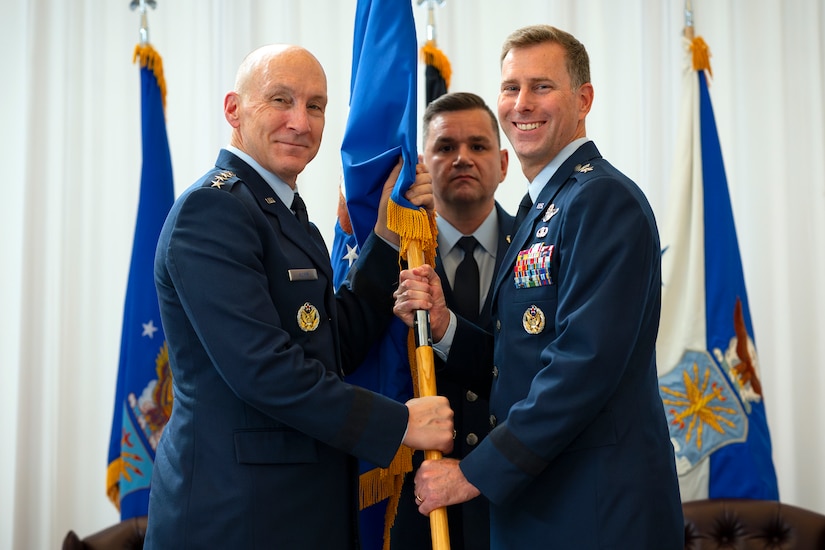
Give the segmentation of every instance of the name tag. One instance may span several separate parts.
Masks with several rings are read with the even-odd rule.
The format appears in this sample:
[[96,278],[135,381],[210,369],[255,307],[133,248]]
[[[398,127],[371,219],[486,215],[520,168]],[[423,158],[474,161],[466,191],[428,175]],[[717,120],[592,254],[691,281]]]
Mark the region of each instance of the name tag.
[[295,281],[309,281],[318,279],[317,270],[313,268],[308,269],[289,269],[288,272],[289,280],[294,282]]

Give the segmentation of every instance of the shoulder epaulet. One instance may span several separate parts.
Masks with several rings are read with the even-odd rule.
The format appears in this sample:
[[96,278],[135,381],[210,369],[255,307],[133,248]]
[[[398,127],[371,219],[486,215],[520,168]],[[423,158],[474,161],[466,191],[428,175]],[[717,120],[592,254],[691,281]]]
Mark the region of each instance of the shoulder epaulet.
[[207,174],[203,186],[226,190],[231,189],[234,183],[240,179],[233,171],[216,171],[213,173]]

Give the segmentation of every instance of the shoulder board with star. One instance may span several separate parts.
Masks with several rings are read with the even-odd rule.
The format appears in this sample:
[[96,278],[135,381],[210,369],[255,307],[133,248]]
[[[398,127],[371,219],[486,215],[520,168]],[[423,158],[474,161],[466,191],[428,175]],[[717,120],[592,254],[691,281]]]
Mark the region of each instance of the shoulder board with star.
[[215,172],[208,174],[205,179],[204,187],[209,187],[224,190],[229,190],[235,182],[241,180],[233,171],[215,171]]

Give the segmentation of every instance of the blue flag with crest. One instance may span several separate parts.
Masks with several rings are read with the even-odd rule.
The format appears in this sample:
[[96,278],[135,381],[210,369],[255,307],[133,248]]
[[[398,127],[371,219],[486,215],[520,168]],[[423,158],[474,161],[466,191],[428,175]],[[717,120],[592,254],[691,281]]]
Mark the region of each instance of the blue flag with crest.
[[778,490],[771,449],[758,356],[732,208],[718,134],[708,89],[709,51],[701,36],[684,42],[689,59],[683,85],[682,120],[673,170],[671,203],[662,237],[664,250],[662,258],[663,274],[662,314],[657,349],[660,389],[674,444],[682,501],[710,498],[745,498],[778,500]]
[[107,494],[120,511],[121,519],[147,515],[150,483],[156,446],[172,409],[172,383],[168,360],[168,350],[161,321],[153,273],[155,249],[160,231],[174,199],[173,176],[164,114],[165,88],[161,58],[149,44],[136,46],[134,58],[140,62],[142,149],[143,155],[140,185],[140,193],[123,318],[120,355],[107,469]]

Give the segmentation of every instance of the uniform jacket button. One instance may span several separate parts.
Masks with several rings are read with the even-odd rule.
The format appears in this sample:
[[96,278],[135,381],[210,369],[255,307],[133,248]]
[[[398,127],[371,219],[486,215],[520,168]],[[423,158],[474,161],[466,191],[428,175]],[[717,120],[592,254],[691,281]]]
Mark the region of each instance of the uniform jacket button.
[[490,415],[489,419],[490,425],[490,426],[494,428],[495,427],[497,423],[497,419],[495,415]]
[[478,443],[479,439],[477,435],[473,433],[469,433],[466,437],[465,440],[467,444],[471,446],[475,446]]
[[474,402],[478,399],[478,395],[472,391],[468,390],[466,393],[466,398],[468,402]]
[[493,378],[497,378],[499,374],[499,372],[497,366],[493,366],[492,373]]

